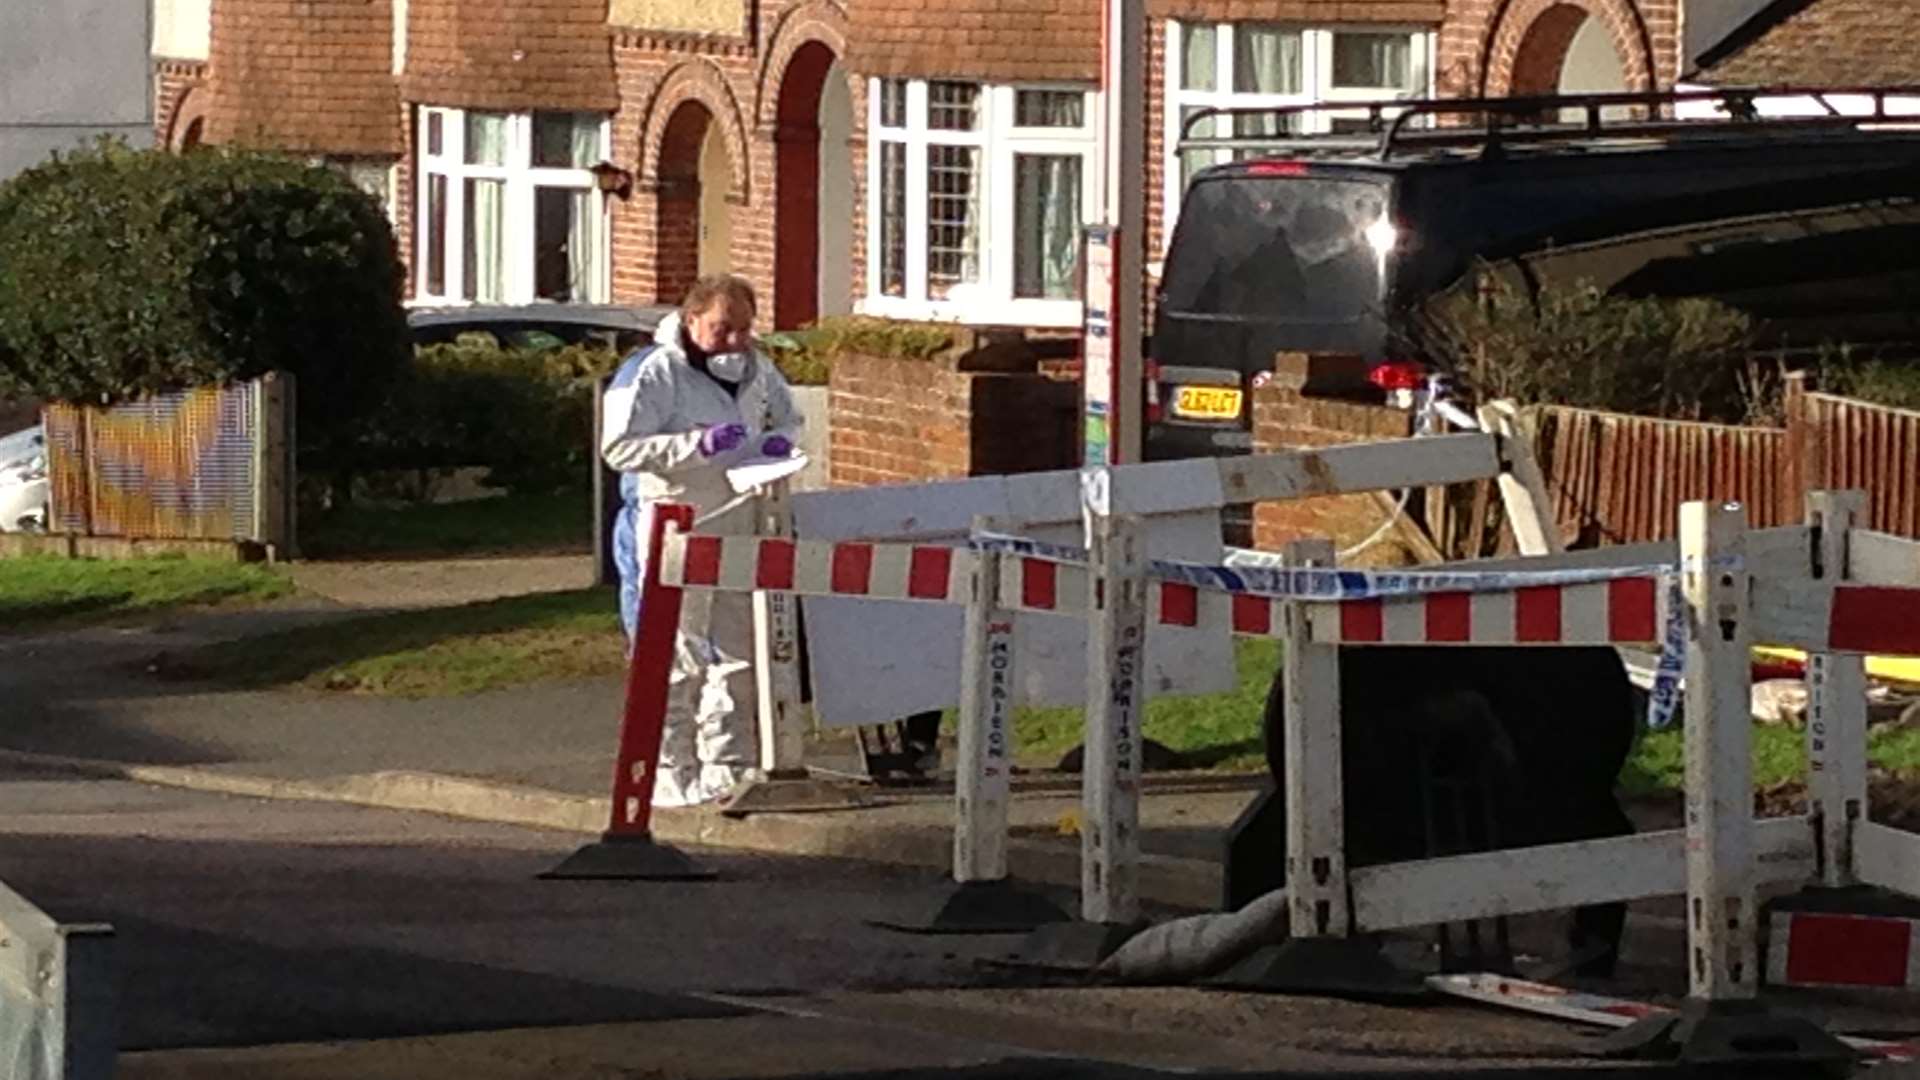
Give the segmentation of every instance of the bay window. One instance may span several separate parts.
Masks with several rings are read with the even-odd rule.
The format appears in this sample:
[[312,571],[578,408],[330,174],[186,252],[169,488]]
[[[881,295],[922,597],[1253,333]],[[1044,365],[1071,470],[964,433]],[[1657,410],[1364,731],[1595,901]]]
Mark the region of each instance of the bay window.
[[421,302],[455,303],[604,302],[608,299],[608,252],[604,199],[589,168],[607,158],[607,118],[600,114],[570,112],[498,113],[422,107],[416,291]]
[[1079,321],[1081,212],[1094,192],[1096,147],[1091,96],[1080,88],[995,86],[961,81],[875,79],[870,93],[868,294],[861,307],[870,314],[1038,325],[1076,325]]
[[[1434,34],[1421,28],[1326,27],[1271,23],[1186,23],[1168,21],[1164,177],[1165,237],[1170,238],[1181,198],[1194,173],[1207,166],[1259,151],[1191,150],[1183,153],[1176,149],[1186,122],[1203,108],[1257,108],[1430,96]],[[1202,120],[1194,136],[1276,136],[1338,132],[1366,125],[1366,112],[1325,111],[1286,118],[1257,115]]]

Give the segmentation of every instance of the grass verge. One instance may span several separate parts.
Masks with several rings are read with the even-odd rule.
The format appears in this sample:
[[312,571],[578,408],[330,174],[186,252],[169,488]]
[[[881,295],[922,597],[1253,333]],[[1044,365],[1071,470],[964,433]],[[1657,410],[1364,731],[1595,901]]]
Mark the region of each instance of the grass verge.
[[295,687],[416,698],[458,695],[550,680],[618,674],[624,669],[624,640],[616,615],[612,588],[602,588],[514,597],[459,606],[362,617],[202,647],[161,665],[169,677],[213,680],[237,688]]
[[109,560],[28,557],[0,561],[0,632],[18,632],[85,623],[110,621],[186,606],[264,602],[293,594],[296,588],[281,569],[264,565],[179,557]]
[[443,555],[520,554],[588,551],[592,546],[591,492],[581,490],[549,494],[513,494],[459,502],[396,507],[352,506],[301,519],[300,552],[307,558],[425,557]]
[[[1684,735],[1679,729],[1644,733],[1622,772],[1621,788],[1630,795],[1681,789],[1684,785]],[[1769,788],[1804,777],[1808,766],[1804,731],[1782,726],[1756,726],[1753,731],[1753,769],[1755,787]],[[1896,775],[1920,776],[1920,729],[1881,726],[1869,731],[1869,763]]]
[[[1261,730],[1267,690],[1281,658],[1277,641],[1245,640],[1235,642],[1238,683],[1233,690],[1217,694],[1149,699],[1143,729],[1145,735],[1181,754],[1187,767],[1242,772],[1266,767]],[[1077,708],[1025,709],[1016,710],[1014,726],[1018,750],[1023,759],[1046,759],[1049,764],[1079,743],[1083,733],[1083,711]]]

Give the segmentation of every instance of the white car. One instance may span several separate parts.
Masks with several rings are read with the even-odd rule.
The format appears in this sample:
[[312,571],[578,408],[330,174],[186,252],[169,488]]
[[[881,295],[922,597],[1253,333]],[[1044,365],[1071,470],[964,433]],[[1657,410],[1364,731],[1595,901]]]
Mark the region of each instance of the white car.
[[0,532],[42,532],[48,527],[49,490],[44,427],[36,426],[0,438]]

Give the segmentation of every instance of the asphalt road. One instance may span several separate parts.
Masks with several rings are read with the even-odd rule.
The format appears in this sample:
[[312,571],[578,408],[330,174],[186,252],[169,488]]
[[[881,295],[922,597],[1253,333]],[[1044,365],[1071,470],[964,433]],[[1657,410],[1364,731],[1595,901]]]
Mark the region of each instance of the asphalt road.
[[1154,1075],[1509,1075],[1579,1051],[1588,1035],[1555,1023],[1454,1006],[1416,1010],[1172,988],[1095,988],[1038,984],[977,961],[1006,954],[1009,938],[905,936],[870,924],[920,915],[942,890],[937,875],[830,860],[701,852],[723,876],[713,883],[655,884],[535,880],[580,841],[571,835],[324,804],[272,802],[17,773],[0,776],[0,878],[60,918],[113,923],[124,968],[121,1076],[134,1079],[278,1077],[300,1080],[793,1077],[1118,1078]]

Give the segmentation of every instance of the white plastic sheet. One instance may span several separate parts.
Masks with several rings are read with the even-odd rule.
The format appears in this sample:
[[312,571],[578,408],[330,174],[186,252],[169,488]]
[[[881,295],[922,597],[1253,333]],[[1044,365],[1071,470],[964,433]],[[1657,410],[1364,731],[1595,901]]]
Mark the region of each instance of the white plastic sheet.
[[[963,607],[809,596],[803,603],[816,716],[828,727],[870,724],[958,704]],[[792,497],[795,532],[800,539],[901,541],[964,544],[975,515],[995,515],[1008,531],[1056,543],[1081,544],[1080,475],[1073,470],[932,483],[798,493]],[[1150,485],[1127,485],[1114,491],[1114,511],[1141,515],[1146,524],[1148,557],[1216,562],[1222,558],[1219,473],[1211,460],[1164,464]],[[1080,619],[1024,612],[1016,617],[1020,702],[1033,705],[1076,706],[1085,703],[1087,630]],[[1151,694],[1194,694],[1230,690],[1236,682],[1228,623],[1223,619],[1208,627],[1148,629],[1148,684]]]

